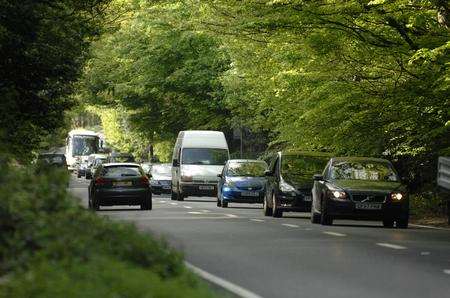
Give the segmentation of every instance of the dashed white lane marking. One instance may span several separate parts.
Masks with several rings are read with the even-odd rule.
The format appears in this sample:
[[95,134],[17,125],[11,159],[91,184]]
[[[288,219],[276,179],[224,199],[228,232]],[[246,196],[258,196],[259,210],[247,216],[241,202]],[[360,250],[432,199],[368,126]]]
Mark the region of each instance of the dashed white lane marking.
[[163,200],[161,201],[158,202],[164,203],[168,202]]
[[324,231],[326,232],[322,232],[325,234],[339,237],[345,237],[346,235],[347,234],[337,233],[338,232]]
[[186,267],[199,276],[204,279],[225,289],[239,297],[246,298],[262,298],[262,297],[238,285],[232,283],[226,280],[214,275],[199,268],[187,262],[185,262]]
[[421,252],[420,255],[425,256],[427,256],[431,254],[430,252]]
[[306,228],[303,230],[310,231],[314,229],[311,228]]
[[389,248],[398,250],[402,250],[407,249],[406,247],[399,245],[387,243],[376,243],[376,245]]
[[178,205],[178,203],[172,203],[174,202],[170,203],[172,205]]
[[445,269],[442,271],[446,274],[450,275],[450,269]]
[[264,220],[260,219],[250,219],[250,221],[259,222],[264,222]]
[[204,213],[200,212],[197,212],[193,211],[191,212],[187,212],[190,214],[202,215]]
[[204,209],[203,210],[199,210],[205,213],[208,213],[212,211]]
[[224,215],[230,218],[236,218],[239,216],[232,214],[226,214]]
[[192,207],[190,206],[182,206],[187,209],[192,209]]
[[297,228],[300,226],[293,224],[281,224],[284,226],[293,228]]

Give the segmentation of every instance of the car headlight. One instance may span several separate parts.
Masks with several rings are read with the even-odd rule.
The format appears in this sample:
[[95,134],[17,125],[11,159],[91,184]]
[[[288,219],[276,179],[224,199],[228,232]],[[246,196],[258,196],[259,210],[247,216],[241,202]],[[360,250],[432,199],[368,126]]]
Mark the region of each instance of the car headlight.
[[401,192],[397,192],[395,193],[391,193],[391,196],[390,194],[392,201],[400,201],[404,198],[404,194],[400,193]]
[[232,181],[228,182],[225,182],[223,186],[225,187],[223,188],[230,188],[230,189],[235,187],[236,185],[236,183]]
[[291,185],[287,183],[283,180],[281,180],[280,185],[280,189],[281,191],[286,193],[287,192],[294,192],[296,189]]
[[331,199],[336,200],[346,200],[347,198],[347,193],[341,189],[335,188],[333,187],[328,189],[328,194]]

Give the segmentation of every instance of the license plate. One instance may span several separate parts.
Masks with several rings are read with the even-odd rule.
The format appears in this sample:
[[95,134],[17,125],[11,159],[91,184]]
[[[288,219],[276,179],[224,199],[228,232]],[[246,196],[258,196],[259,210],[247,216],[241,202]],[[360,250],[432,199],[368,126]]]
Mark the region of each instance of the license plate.
[[304,196],[304,201],[308,201],[308,202],[312,200],[312,197],[310,196]]
[[171,188],[170,186],[166,185],[162,187],[163,189],[167,190]]
[[380,210],[382,208],[382,204],[378,203],[356,203],[356,209],[367,210]]
[[131,186],[132,184],[132,182],[130,181],[123,181],[119,182],[114,182],[113,185],[116,186]]
[[259,195],[259,193],[258,192],[250,191],[242,191],[241,194],[241,196],[248,197],[258,197]]
[[199,190],[214,190],[214,186],[199,186]]

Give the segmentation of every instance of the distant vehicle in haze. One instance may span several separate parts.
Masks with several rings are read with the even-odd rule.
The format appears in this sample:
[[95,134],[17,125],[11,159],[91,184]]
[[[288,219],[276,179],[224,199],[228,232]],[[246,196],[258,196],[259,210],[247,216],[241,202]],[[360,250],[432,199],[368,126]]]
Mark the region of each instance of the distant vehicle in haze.
[[108,157],[107,162],[110,163],[134,163],[135,161],[135,159],[133,155],[129,153],[124,153],[112,152]]
[[311,222],[326,225],[331,225],[334,219],[349,219],[378,220],[382,221],[384,226],[390,228],[395,224],[397,228],[407,228],[409,220],[409,202],[406,190],[392,164],[388,160],[374,158],[354,157],[333,157],[328,163],[323,173],[314,175],[313,201],[311,215]]
[[279,152],[269,157],[270,163],[269,168],[266,173],[268,180],[264,202],[264,216],[282,217],[284,212],[309,212],[311,208],[313,181],[313,175],[319,171],[323,170],[331,156],[327,153],[311,152]]
[[87,166],[85,172],[85,178],[87,179],[91,179],[94,172],[97,167],[103,163],[105,163],[107,159],[107,155],[105,154],[93,154],[88,157]]
[[152,210],[152,196],[148,177],[139,165],[134,163],[107,163],[99,166],[92,179],[89,186],[89,207],[95,210],[99,210],[100,206],[127,205],[140,205],[142,210]]
[[76,129],[69,132],[66,141],[66,145],[65,154],[69,170],[71,171],[75,170],[76,164],[80,164],[86,161],[89,155],[99,152],[100,148],[100,137],[96,132],[82,129]]
[[151,166],[150,175],[150,181],[152,193],[157,194],[171,194],[171,189],[172,180],[171,171],[172,167],[171,164],[155,164]]
[[171,199],[182,201],[188,196],[217,196],[217,187],[218,179],[217,175],[221,173],[226,162],[229,158],[229,153],[227,141],[223,132],[215,131],[180,131],[174,147],[172,162],[172,186]]
[[217,206],[226,208],[230,202],[241,203],[262,203],[264,199],[266,188],[266,181],[265,172],[267,168],[266,162],[259,160],[246,160],[237,159],[227,161],[221,174],[217,175],[220,179],[218,183]]
[[49,166],[57,168],[63,168],[67,169],[67,164],[65,156],[63,153],[42,153],[38,155],[36,163],[42,166]]

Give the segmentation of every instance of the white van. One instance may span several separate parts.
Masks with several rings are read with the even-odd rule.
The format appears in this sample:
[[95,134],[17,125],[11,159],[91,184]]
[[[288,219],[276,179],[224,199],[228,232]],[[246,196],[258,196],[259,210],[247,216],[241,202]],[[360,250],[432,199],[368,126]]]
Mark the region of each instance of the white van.
[[177,200],[181,201],[188,196],[216,196],[217,192],[218,174],[221,173],[226,162],[229,158],[229,152],[227,142],[223,132],[215,131],[181,131],[178,136],[174,149],[172,163],[172,200]]

